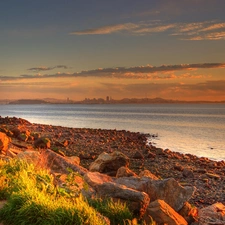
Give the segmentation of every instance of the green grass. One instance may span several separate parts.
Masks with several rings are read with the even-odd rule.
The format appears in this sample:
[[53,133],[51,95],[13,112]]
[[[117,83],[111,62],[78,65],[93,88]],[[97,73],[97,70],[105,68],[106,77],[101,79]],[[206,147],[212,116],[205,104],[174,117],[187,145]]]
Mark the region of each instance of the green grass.
[[112,225],[123,224],[126,219],[130,220],[132,219],[132,215],[127,206],[125,203],[121,203],[120,201],[116,202],[113,202],[112,199],[89,199],[89,204],[99,211],[102,214],[109,218]]
[[40,169],[38,171],[34,166],[23,161],[16,160],[12,160],[6,163],[2,161],[0,163],[0,193],[1,199],[7,199],[7,203],[0,211],[0,220],[8,224],[16,225],[47,224],[96,224],[96,223],[101,225],[106,224],[104,220],[93,207],[89,206],[86,200],[80,195],[77,197],[73,197],[69,195],[62,195],[58,188],[53,185],[53,177],[48,171]]
[[119,202],[114,202],[110,199],[94,199],[88,200],[83,197],[81,193],[77,190],[75,195],[70,189],[70,185],[74,185],[73,182],[74,172],[70,173],[67,178],[67,184],[63,187],[54,186],[54,178],[47,170],[35,168],[32,164],[17,159],[17,160],[4,161],[0,159],[0,199],[8,201],[0,211],[0,222],[3,222],[8,225],[69,225],[102,225],[107,224],[105,217],[109,219],[111,225],[132,225],[145,224],[143,223],[138,223],[133,217],[126,204]]

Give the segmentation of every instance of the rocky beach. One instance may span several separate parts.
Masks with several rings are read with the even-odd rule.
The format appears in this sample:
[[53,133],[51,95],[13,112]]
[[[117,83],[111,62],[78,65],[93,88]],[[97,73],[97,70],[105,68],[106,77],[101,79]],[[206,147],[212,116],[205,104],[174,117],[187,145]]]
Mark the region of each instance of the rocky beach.
[[[76,157],[81,167],[88,170],[103,152],[106,154],[112,154],[115,152],[123,153],[129,160],[127,166],[130,169],[126,173],[134,177],[145,171],[149,171],[153,179],[157,179],[161,180],[173,178],[181,185],[186,188],[192,187],[196,188],[189,201],[190,204],[201,209],[215,203],[219,202],[225,205],[225,161],[213,161],[204,157],[199,157],[189,154],[182,154],[168,149],[156,148],[151,142],[153,137],[149,134],[136,133],[123,130],[109,130],[97,129],[75,128],[38,124],[34,124],[20,118],[0,117],[0,140],[1,153],[0,157],[3,159],[13,157],[22,152],[29,151],[41,151],[41,149],[50,149],[62,157]],[[107,168],[100,172],[113,177],[117,176],[117,171]],[[3,135],[9,136],[9,141],[5,144]]]

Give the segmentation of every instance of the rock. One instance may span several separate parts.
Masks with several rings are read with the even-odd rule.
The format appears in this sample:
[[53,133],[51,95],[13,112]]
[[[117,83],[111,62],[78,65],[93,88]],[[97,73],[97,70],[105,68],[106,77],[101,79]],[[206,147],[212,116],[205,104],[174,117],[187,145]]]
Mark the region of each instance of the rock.
[[7,152],[10,151],[16,155],[22,152],[23,152],[23,151],[17,148],[13,148],[12,145],[7,151]]
[[124,167],[120,167],[117,171],[116,176],[117,178],[122,177],[123,177],[137,176],[135,173],[128,168],[123,166]]
[[148,216],[150,215],[154,221],[158,224],[179,225],[186,225],[188,224],[186,220],[173,209],[165,202],[163,200],[159,200],[159,199],[150,203],[146,211],[146,213],[144,217],[144,219],[149,225],[150,221]]
[[11,131],[12,132],[14,137],[17,137],[20,133],[20,129],[19,131],[18,127],[14,127]]
[[4,133],[0,132],[0,151],[4,151],[5,152],[8,148],[8,146],[10,142],[10,138]]
[[220,225],[224,225],[225,223],[225,205],[222,205],[224,204],[218,202],[210,206],[200,209],[199,212],[198,217],[199,215],[199,225],[206,225],[211,224]]
[[84,177],[85,181],[92,187],[95,189],[97,189],[98,185],[100,185],[106,182],[112,182],[114,181],[113,178],[105,174],[102,174],[98,172],[89,172],[84,175]]
[[59,142],[60,141],[55,141],[55,146],[59,147],[63,147],[64,146],[63,143]]
[[31,135],[34,139],[35,140],[39,139],[41,137],[40,133],[34,132],[32,133],[31,134]]
[[51,146],[51,142],[48,138],[42,137],[43,138],[39,138],[34,142],[34,146],[37,148],[44,148],[44,149],[52,147]]
[[116,183],[114,181],[111,177],[105,174],[101,174],[98,172],[89,172],[84,175],[84,180],[96,191],[96,195],[100,197],[107,197],[115,199],[119,199],[123,200],[127,202],[129,208],[136,214],[141,218],[144,214],[149,203],[150,199],[148,195],[146,193],[138,191]]
[[24,152],[22,150],[16,149],[11,146],[12,147],[9,147],[7,151],[6,150],[5,155],[11,158],[13,158],[17,157],[18,154]]
[[184,177],[190,178],[194,178],[194,174],[192,170],[188,168],[184,168],[183,171],[183,173],[182,173]]
[[183,206],[185,202],[186,202],[190,199],[196,188],[190,186],[182,187],[174,178],[170,178],[162,180],[152,180],[151,178],[145,177],[140,178],[130,177],[122,177],[115,180],[117,181],[114,182],[121,184],[139,191],[147,193],[152,201],[159,199],[163,200],[172,207],[175,211],[179,211]]
[[109,154],[105,152],[104,152],[98,156],[98,158],[90,165],[89,170],[93,172],[98,172],[108,174],[114,176],[116,175],[118,169],[123,166],[127,167],[129,164],[129,158],[122,153],[118,151],[114,151],[113,153]]
[[21,133],[17,136],[18,140],[26,142],[28,140],[28,136],[24,133]]
[[79,165],[80,163],[80,158],[76,156],[72,156],[68,157],[67,155],[66,159],[73,164],[75,164]]
[[40,157],[40,153],[37,151],[32,151],[26,150],[28,151],[21,152],[17,154],[17,158],[25,160],[30,163],[34,163],[32,164],[37,165],[39,163]]
[[134,159],[144,159],[144,158],[143,154],[139,151],[136,151],[133,156]]
[[153,174],[148,170],[143,170],[145,171],[141,171],[139,175],[141,177],[148,177],[152,179],[153,180],[159,180],[159,178]]
[[178,213],[189,223],[187,224],[190,224],[198,220],[198,209],[195,207],[190,205],[190,203],[186,202],[182,208]]
[[153,158],[153,160],[156,156],[157,155],[151,152],[150,152],[147,154],[147,158]]
[[184,167],[179,164],[176,163],[174,166],[174,169],[179,171],[183,171],[184,169]]
[[89,160],[93,160],[94,158],[94,156],[89,153],[81,153],[80,152],[79,157],[82,161],[84,159]]
[[60,155],[49,149],[44,149],[46,150],[42,150],[39,160],[39,166],[49,168],[52,172],[65,173],[65,174],[69,173],[68,169],[70,169],[75,172],[77,172],[81,175],[84,175],[87,171],[88,170],[74,163],[71,163],[69,159],[68,161],[67,158]]
[[66,139],[63,143],[63,146],[66,147],[69,145],[69,141],[67,140]]
[[219,175],[211,173],[206,173],[206,174],[209,178],[220,179],[222,178],[219,176]]

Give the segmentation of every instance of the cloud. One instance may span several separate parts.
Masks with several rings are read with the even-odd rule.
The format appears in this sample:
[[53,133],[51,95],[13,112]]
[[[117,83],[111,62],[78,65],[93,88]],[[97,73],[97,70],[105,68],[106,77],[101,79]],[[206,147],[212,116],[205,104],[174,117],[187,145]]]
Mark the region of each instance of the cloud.
[[182,40],[194,40],[198,41],[203,40],[225,40],[225,31],[221,32],[214,32],[206,34],[203,34],[196,36],[183,37]]
[[96,28],[89,29],[71,32],[70,34],[75,35],[97,35],[117,33],[122,33],[126,32],[132,35],[147,35],[160,33],[165,32],[169,32],[169,36],[177,36],[181,40],[223,40],[224,38],[225,26],[225,22],[217,21],[207,21],[187,23],[166,23],[162,21],[153,20],[149,22],[129,23],[119,24],[104,26]]
[[87,30],[71,32],[70,34],[75,35],[80,35],[97,34],[108,34],[113,33],[124,30],[131,30],[136,29],[139,25],[132,23],[127,23],[123,24],[120,24],[105,26],[93,29],[87,29]]
[[216,23],[211,25],[210,25],[200,30],[201,31],[209,31],[214,30],[221,29],[225,28],[225,23]]
[[39,72],[51,70],[58,68],[62,69],[60,68],[67,69],[68,67],[64,65],[56,65],[58,66],[50,67],[35,67],[27,69],[29,71],[35,72]]
[[225,23],[220,23],[213,21],[206,21],[204,22],[193,23],[185,24],[181,24],[176,27],[175,32],[170,35],[180,36],[180,39],[183,40],[225,40]]
[[175,27],[177,25],[173,24],[168,24],[166,25],[161,25],[153,27],[149,27],[138,29],[135,31],[133,32],[138,33],[144,34],[151,33],[156,33],[163,32]]
[[199,78],[199,75],[187,75],[189,74],[178,75],[170,74],[175,71],[180,71],[187,70],[185,71],[200,69],[208,69],[225,68],[225,63],[199,63],[197,64],[185,64],[171,65],[151,66],[153,65],[140,66],[125,68],[127,67],[107,68],[100,68],[96,69],[72,73],[65,73],[47,74],[43,75],[37,74],[36,75],[24,74],[17,77],[4,76],[0,76],[0,81],[14,80],[23,79],[32,79],[39,78],[37,79],[50,78],[83,77],[96,77],[115,78],[120,79],[118,78],[141,79],[152,79],[157,80],[161,79],[188,78]]

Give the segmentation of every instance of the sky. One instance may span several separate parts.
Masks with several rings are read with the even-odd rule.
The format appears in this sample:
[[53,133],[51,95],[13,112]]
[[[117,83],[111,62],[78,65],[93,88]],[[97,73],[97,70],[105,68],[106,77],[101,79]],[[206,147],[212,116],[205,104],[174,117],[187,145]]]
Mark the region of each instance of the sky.
[[161,98],[179,100],[198,100],[221,101],[225,99],[225,0],[219,0],[66,0],[8,0],[0,2],[0,99],[40,99],[45,98],[70,99],[75,101],[87,98],[105,98],[110,95],[112,99],[132,98]]

